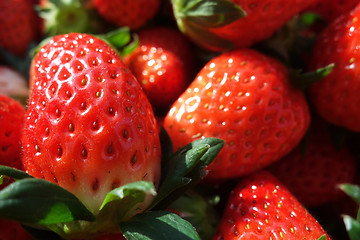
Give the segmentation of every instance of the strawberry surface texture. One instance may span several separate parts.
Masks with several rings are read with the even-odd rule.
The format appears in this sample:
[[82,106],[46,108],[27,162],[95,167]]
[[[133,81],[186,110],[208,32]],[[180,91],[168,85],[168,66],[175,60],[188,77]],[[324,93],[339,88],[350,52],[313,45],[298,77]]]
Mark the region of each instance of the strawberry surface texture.
[[159,139],[156,129],[156,123],[151,106],[139,84],[114,50],[103,41],[89,35],[72,33],[72,34],[55,36],[49,43],[44,46],[33,60],[35,64],[34,83],[28,107],[23,138],[24,160],[24,165],[27,172],[35,177],[47,179],[60,185],[71,191],[81,199],[92,212],[97,212],[107,192],[126,183],[142,180],[148,180],[157,185],[160,177],[160,157],[161,153]]
[[242,176],[260,169],[279,159],[295,147],[306,132],[310,121],[310,114],[303,93],[291,87],[287,70],[281,63],[272,58],[250,49],[229,51],[213,59],[202,68],[193,82],[174,104],[168,113],[164,121],[164,126],[171,138],[176,149],[190,142],[194,139],[212,136],[226,140],[226,145],[218,157],[209,167],[208,177],[212,179],[231,178]]
[[360,0],[86,0],[0,0],[0,240],[338,240],[360,240],[360,14]]

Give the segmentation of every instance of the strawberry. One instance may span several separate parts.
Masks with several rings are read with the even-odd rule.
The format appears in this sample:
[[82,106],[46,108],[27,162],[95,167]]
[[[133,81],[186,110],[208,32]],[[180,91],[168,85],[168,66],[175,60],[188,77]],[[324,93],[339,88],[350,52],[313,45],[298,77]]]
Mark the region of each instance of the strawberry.
[[316,1],[312,0],[295,0],[291,1],[285,0],[277,1],[265,0],[215,0],[210,3],[208,1],[180,0],[172,0],[174,12],[179,28],[200,46],[213,51],[222,51],[227,49],[248,47],[268,38],[277,30],[298,13],[305,9]]
[[142,86],[150,102],[155,110],[163,111],[168,111],[171,105],[180,95],[186,88],[192,79],[194,59],[189,41],[179,31],[166,27],[155,27],[140,31],[138,34],[140,42],[138,47],[129,55],[124,58],[125,63],[127,63],[130,69]]
[[318,222],[311,215],[283,185],[280,181],[267,172],[261,171],[246,178],[239,182],[237,186],[231,191],[225,210],[215,233],[214,240],[247,239],[270,239],[274,240],[281,239],[309,239],[316,240],[325,235],[327,240],[331,239]]
[[346,14],[352,10],[359,2],[358,0],[332,0],[334,1],[321,0],[316,4],[308,8],[307,11],[314,12],[317,14],[319,14],[322,18],[328,22],[331,22],[341,15]]
[[32,238],[30,234],[17,222],[8,220],[0,219],[0,240],[31,240]]
[[46,45],[41,48],[33,60],[34,85],[30,96],[23,137],[24,165],[27,172],[35,177],[54,182],[71,192],[78,197],[91,212],[97,214],[106,195],[110,190],[131,182],[144,180],[152,182],[157,186],[160,175],[160,144],[154,115],[150,104],[136,79],[114,50],[102,40],[87,34],[72,33],[53,37]]
[[129,0],[93,0],[93,2],[100,15],[106,20],[118,26],[127,26],[133,29],[138,29],[143,26],[151,19],[155,16],[158,11],[160,7],[161,1],[159,0],[135,0],[137,1]]
[[337,185],[343,183],[350,183],[355,181],[357,164],[355,159],[345,145],[341,149],[337,149],[331,139],[326,127],[322,121],[313,121],[312,124],[310,135],[305,142],[305,146],[300,145],[282,159],[270,166],[269,171],[281,181],[300,202],[308,208],[313,208],[328,203],[340,200],[344,195],[341,191],[337,189]]
[[0,95],[0,148],[0,165],[4,165],[16,168],[22,170],[21,144],[22,129],[24,125],[25,115],[25,109],[19,102],[12,98],[5,95]]
[[216,137],[225,141],[225,145],[217,157],[208,167],[209,172],[207,179],[221,179],[238,177],[255,171],[262,168],[279,159],[293,149],[299,142],[308,128],[310,119],[308,107],[302,92],[292,88],[289,82],[289,73],[285,66],[273,58],[251,49],[243,49],[224,53],[208,62],[198,74],[196,78],[174,104],[165,118],[164,125],[172,140],[175,150],[196,139],[207,137]]
[[2,0],[0,3],[0,48],[3,48],[9,52],[19,57],[25,57],[27,51],[31,42],[35,42],[37,39],[37,35],[39,30],[36,17],[36,13],[33,9],[32,1],[26,0]]
[[323,31],[318,37],[314,47],[309,66],[310,71],[334,62],[335,65],[331,73],[320,81],[315,83],[309,87],[309,94],[312,101],[318,114],[331,123],[340,126],[344,127],[352,131],[360,132],[360,126],[358,123],[360,120],[360,113],[358,110],[360,102],[359,94],[360,88],[360,79],[359,74],[360,54],[358,50],[360,37],[360,5],[350,13],[343,15],[338,18]]

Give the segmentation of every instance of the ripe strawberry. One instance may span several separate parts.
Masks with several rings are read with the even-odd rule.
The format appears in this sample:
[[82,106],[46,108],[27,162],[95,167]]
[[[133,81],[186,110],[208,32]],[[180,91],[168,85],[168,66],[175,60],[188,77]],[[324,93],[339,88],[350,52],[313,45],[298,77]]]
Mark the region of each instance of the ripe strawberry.
[[37,178],[42,178],[56,183],[73,193],[87,206],[89,210],[96,214],[107,193],[112,189],[131,182],[143,180],[152,181],[156,187],[160,176],[160,160],[161,154],[155,118],[150,104],[136,79],[114,50],[103,41],[88,34],[71,33],[71,34],[55,36],[42,48],[33,60],[34,85],[30,97],[23,136],[24,164],[27,172]]
[[0,165],[4,165],[12,167],[19,169],[22,169],[21,144],[21,138],[25,117],[25,109],[19,102],[12,98],[5,95],[0,95],[0,148]]
[[174,143],[174,151],[196,139],[207,137],[215,137],[225,140],[225,145],[217,157],[208,167],[209,173],[207,179],[233,178],[244,175],[262,168],[279,159],[295,147],[303,136],[309,125],[309,111],[303,93],[290,86],[288,72],[284,65],[272,58],[250,49],[243,49],[225,53],[213,59],[207,63],[187,89],[174,104],[165,118],[164,125]]
[[[233,3],[232,7],[227,1],[221,0],[212,1],[212,7],[205,1],[198,1],[199,3],[193,5],[193,1],[186,1],[172,0],[175,15],[179,28],[199,45],[207,49],[215,51],[220,51],[231,48],[239,48],[248,47],[263,40],[268,38],[277,30],[298,13],[305,9],[312,4],[314,4],[314,0],[292,0],[294,1],[283,0],[274,2],[270,0],[229,0]],[[239,7],[246,13],[246,16],[242,16]],[[240,15],[237,17],[233,16]]]
[[31,240],[32,238],[30,234],[17,222],[8,220],[0,219],[0,240]]
[[359,2],[358,0],[336,0],[334,1],[322,0],[313,6],[309,7],[308,11],[314,12],[318,14],[328,22],[331,22],[341,15],[346,14],[352,10]]
[[359,68],[360,60],[359,46],[360,32],[360,5],[349,14],[343,15],[330,24],[319,36],[315,45],[311,59],[310,71],[334,62],[335,65],[331,73],[320,81],[312,85],[309,89],[310,96],[318,114],[331,123],[347,128],[353,131],[360,131],[360,126],[358,123],[360,120],[360,114],[359,110],[360,100],[359,96],[360,86]]
[[36,14],[33,8],[32,2],[28,0],[2,0],[0,3],[0,27],[1,31],[0,36],[0,47],[19,57],[24,57],[28,49],[30,43],[37,40],[37,35],[39,31],[37,23]]
[[269,171],[280,180],[299,201],[308,208],[312,208],[341,199],[345,195],[337,187],[338,184],[345,183],[351,183],[355,181],[356,171],[357,166],[355,158],[345,146],[338,150],[332,141],[323,122],[313,121],[310,136],[307,138],[305,146],[299,146],[281,160],[270,166]]
[[94,0],[93,2],[99,13],[104,19],[118,26],[127,26],[133,29],[138,29],[143,26],[151,19],[155,16],[158,11],[160,7],[161,1],[159,0],[135,0],[137,1],[129,0]]
[[164,111],[168,111],[171,105],[180,95],[186,88],[191,81],[193,71],[194,57],[192,53],[190,44],[183,34],[173,29],[164,27],[155,27],[140,31],[138,35],[140,42],[139,46],[129,55],[123,59],[142,86],[150,102],[155,110]]
[[281,239],[307,239],[316,240],[325,234],[327,240],[331,239],[319,224],[284,186],[268,172],[261,171],[242,180],[233,190],[230,194],[229,199],[221,220],[217,228],[214,240],[247,239],[270,239],[274,240]]

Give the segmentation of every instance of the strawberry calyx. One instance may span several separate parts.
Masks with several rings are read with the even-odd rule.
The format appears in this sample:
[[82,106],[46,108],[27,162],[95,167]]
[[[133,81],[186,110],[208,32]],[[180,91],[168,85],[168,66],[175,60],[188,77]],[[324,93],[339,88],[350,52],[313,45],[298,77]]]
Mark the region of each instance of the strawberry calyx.
[[[343,219],[348,235],[351,240],[354,240],[359,239],[360,233],[360,207],[359,209],[356,218],[356,219],[351,216],[347,215],[343,215]],[[340,184],[338,187],[344,192],[360,206],[360,186],[354,184],[350,184],[346,183],[344,184]]]
[[[223,140],[212,138],[206,138],[192,142],[161,162],[164,174],[157,193],[153,183],[145,181],[135,182],[124,185],[110,191],[106,196],[97,214],[92,213],[77,197],[65,189],[56,184],[43,179],[35,178],[20,170],[0,165],[0,179],[10,177],[16,181],[0,191],[0,218],[14,220],[26,226],[30,233],[34,232],[37,235],[47,236],[54,233],[58,236],[65,239],[85,239],[106,233],[122,232],[126,238],[132,235],[132,239],[144,239],[140,237],[158,234],[162,236],[163,232],[154,232],[153,224],[160,224],[159,230],[171,225],[170,239],[185,233],[192,239],[201,239],[190,223],[174,213],[166,211],[166,207],[180,197],[189,189],[204,178],[207,172],[203,169],[213,161],[224,145]],[[135,231],[142,236],[133,237]],[[138,224],[146,220],[149,224]]]
[[304,90],[308,87],[317,82],[321,80],[330,74],[335,65],[335,64],[332,63],[328,65],[323,67],[322,67],[310,72],[302,72],[302,71],[298,69],[294,69],[290,72],[291,76],[290,80],[291,79],[292,83],[297,89]]
[[73,32],[85,33],[86,32],[92,32],[96,31],[92,26],[93,17],[91,11],[87,9],[83,5],[80,0],[47,0],[43,5],[37,6],[36,10],[38,11],[40,17],[44,19],[44,26],[45,34],[49,36]]
[[219,51],[233,48],[233,44],[231,42],[217,36],[211,32],[211,29],[221,27],[231,23],[246,15],[245,11],[236,4],[228,0],[212,0],[208,1],[198,0],[172,0],[171,2],[178,27],[183,33],[189,37],[197,44],[201,46]]

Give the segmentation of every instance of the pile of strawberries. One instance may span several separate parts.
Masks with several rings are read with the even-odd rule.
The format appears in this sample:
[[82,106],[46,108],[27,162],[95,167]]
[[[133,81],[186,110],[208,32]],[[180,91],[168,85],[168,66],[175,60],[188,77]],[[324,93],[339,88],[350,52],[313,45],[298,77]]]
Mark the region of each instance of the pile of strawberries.
[[360,240],[360,181],[359,177],[360,137],[360,2],[352,0],[248,0],[0,0],[0,240],[62,239],[131,240],[193,239],[234,240],[261,239]]

